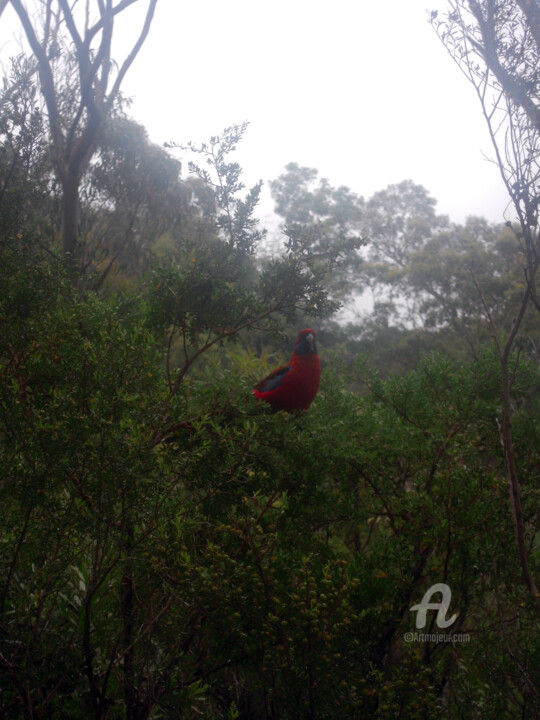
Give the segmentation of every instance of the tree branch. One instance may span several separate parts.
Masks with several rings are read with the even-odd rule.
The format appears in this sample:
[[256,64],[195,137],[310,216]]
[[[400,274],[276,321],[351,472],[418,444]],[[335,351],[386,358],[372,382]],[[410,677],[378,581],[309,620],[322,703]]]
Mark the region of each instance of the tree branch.
[[[479,3],[474,0],[469,0],[469,6],[478,24],[484,45],[475,44],[476,51],[481,54],[488,66],[495,76],[508,97],[525,111],[529,119],[536,129],[540,131],[540,110],[514,76],[504,68],[499,59],[497,51],[498,44],[495,32],[495,21],[493,17],[486,20]],[[489,12],[493,15],[493,3],[488,3]]]
[[[122,65],[119,71],[113,87],[109,95],[108,107],[110,107],[118,92],[125,75],[138,54],[148,34],[151,25],[158,0],[149,0],[149,4],[144,24],[138,39],[134,45],[132,50]],[[125,0],[125,7],[131,4],[130,0]],[[119,11],[117,6],[117,12]]]
[[64,137],[62,132],[56,95],[55,84],[51,66],[44,46],[39,42],[28,14],[20,0],[11,0],[11,4],[18,15],[31,48],[37,60],[42,93],[44,97],[49,117],[50,131],[54,149],[60,159]]

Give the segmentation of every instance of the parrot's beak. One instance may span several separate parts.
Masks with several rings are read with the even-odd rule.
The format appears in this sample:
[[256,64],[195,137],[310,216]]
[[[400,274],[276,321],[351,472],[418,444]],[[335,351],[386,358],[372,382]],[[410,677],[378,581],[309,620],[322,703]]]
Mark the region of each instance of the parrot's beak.
[[313,334],[310,333],[305,336],[305,339],[309,346],[310,351],[311,353],[314,349],[314,338]]

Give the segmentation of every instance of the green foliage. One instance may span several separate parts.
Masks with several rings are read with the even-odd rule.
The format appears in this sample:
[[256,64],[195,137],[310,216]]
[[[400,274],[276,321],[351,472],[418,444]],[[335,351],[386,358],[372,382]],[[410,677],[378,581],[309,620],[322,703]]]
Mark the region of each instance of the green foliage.
[[293,323],[297,316],[326,317],[340,305],[331,298],[327,287],[328,279],[347,251],[358,244],[357,239],[332,244],[324,234],[315,235],[301,227],[289,228],[283,254],[265,262],[258,269],[252,256],[257,243],[262,239],[253,216],[258,199],[258,186],[252,189],[244,200],[237,195],[243,190],[238,164],[229,161],[228,154],[233,151],[246,128],[245,124],[226,129],[221,137],[215,137],[199,148],[189,144],[190,149],[205,156],[210,169],[205,171],[191,163],[191,169],[213,194],[215,205],[203,218],[206,222],[203,233],[195,237],[183,235],[173,240],[169,249],[147,275],[144,282],[149,328],[163,334],[167,348],[166,366],[171,397],[177,392],[179,385],[195,361],[215,345],[227,339],[235,340],[241,330],[252,327],[273,332],[280,329],[280,319]]
[[332,296],[342,299],[359,288],[354,275],[360,264],[358,250],[367,243],[362,236],[364,207],[364,201],[344,185],[334,189],[326,178],[320,179],[318,185],[314,185],[318,172],[310,168],[299,167],[296,163],[289,163],[284,174],[269,184],[276,204],[276,212],[285,220],[286,249],[296,255],[310,254],[320,263],[332,263],[332,277],[327,283]]
[[[245,121],[241,126],[234,125],[225,129],[221,136],[212,136],[209,142],[197,146],[191,142],[184,148],[203,156],[210,171],[203,168],[192,161],[189,164],[189,170],[205,184],[213,189],[217,209],[216,224],[218,232],[224,237],[230,246],[251,255],[259,243],[265,236],[265,232],[258,229],[258,220],[253,216],[259,201],[262,181],[251,188],[243,200],[238,194],[246,188],[241,179],[242,170],[238,162],[230,162],[227,156],[234,152],[249,125]],[[175,147],[175,143],[169,143],[167,147]]]
[[[439,356],[427,356],[413,373],[384,380],[360,362],[354,374],[362,394],[347,392],[338,373],[326,364],[321,390],[308,414],[267,414],[249,393],[262,368],[239,345],[208,348],[171,396],[159,341],[149,328],[159,328],[153,304],[143,295],[105,298],[78,295],[60,269],[12,252],[2,262],[0,413],[2,532],[0,603],[2,643],[2,711],[8,716],[77,717],[201,717],[412,717],[533,717],[539,708],[524,682],[539,683],[536,608],[526,596],[514,558],[513,531],[495,415],[500,401],[496,358],[487,351],[476,361],[461,365]],[[514,429],[525,490],[523,503],[528,531],[533,532],[537,506],[538,368],[516,357]],[[405,642],[404,633],[416,630],[410,609],[434,582],[448,582],[458,619],[451,632],[470,633],[468,643]],[[156,442],[175,419],[176,431],[171,443]],[[517,613],[510,654],[506,634]],[[540,557],[534,555],[533,572],[540,571]]]
[[[282,253],[267,260],[255,254],[263,238],[255,218],[261,184],[244,193],[240,166],[229,158],[248,125],[232,126],[206,144],[188,147],[206,161],[205,167],[191,163],[192,177],[181,180],[179,162],[149,142],[144,129],[126,118],[120,101],[103,125],[82,185],[81,255],[86,271],[76,286],[55,254],[56,202],[31,66],[20,58],[4,91],[0,113],[0,328],[0,716],[12,718],[321,718],[536,718],[539,713],[538,601],[528,589],[507,487],[519,488],[522,539],[531,576],[540,577],[538,538],[539,344],[534,289],[521,273],[528,254],[518,230],[496,228],[477,218],[455,227],[435,215],[434,202],[423,188],[405,180],[364,200],[345,187],[334,188],[314,171],[291,163],[271,187],[286,224]],[[321,390],[307,414],[271,413],[250,394],[254,383],[288,356],[291,338],[277,345],[299,318],[326,322],[318,331],[323,368]],[[434,583],[449,585],[456,620],[443,636],[431,610],[425,636],[415,637],[415,606]],[[352,322],[345,330],[325,320],[348,292],[366,287],[375,289],[375,310],[360,328]],[[59,96],[69,109],[74,78],[68,77]]]
[[11,59],[11,71],[9,77],[4,77],[0,95],[0,238],[13,241],[21,231],[32,232],[35,240],[42,241],[51,229],[52,204],[50,198],[50,158],[42,114],[39,107],[38,90],[34,81],[35,66],[31,59],[21,56]]
[[87,263],[86,274],[93,282],[93,288],[101,287],[108,276],[140,277],[152,257],[152,245],[176,224],[180,215],[189,218],[189,192],[179,184],[180,164],[162,148],[149,142],[146,130],[125,116],[120,107],[108,118],[99,135],[99,148],[81,187],[82,203],[81,234],[84,240]]

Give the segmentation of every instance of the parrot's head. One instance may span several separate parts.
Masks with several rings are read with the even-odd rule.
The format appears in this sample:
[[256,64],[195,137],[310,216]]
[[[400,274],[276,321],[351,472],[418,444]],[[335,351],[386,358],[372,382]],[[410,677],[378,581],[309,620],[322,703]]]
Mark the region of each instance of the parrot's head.
[[312,354],[317,355],[317,351],[316,334],[314,330],[310,329],[304,329],[299,332],[294,347],[294,353],[301,355]]

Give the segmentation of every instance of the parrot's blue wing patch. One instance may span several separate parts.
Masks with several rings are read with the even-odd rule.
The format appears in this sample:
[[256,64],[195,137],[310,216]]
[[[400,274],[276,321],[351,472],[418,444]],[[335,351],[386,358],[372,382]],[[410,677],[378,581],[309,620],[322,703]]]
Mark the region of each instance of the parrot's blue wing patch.
[[280,385],[282,381],[284,376],[290,371],[291,367],[289,366],[286,366],[279,368],[273,372],[263,380],[258,383],[254,388],[261,393],[269,392],[275,389]]

